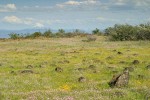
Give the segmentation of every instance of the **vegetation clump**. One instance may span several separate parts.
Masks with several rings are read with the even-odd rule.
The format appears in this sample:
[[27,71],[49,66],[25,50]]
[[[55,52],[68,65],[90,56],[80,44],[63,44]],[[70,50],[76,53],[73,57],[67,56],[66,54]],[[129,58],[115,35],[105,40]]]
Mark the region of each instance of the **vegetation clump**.
[[142,24],[134,26],[126,24],[122,25],[121,24],[117,24],[112,27],[106,28],[105,31],[105,35],[110,36],[110,40],[119,41],[129,41],[144,40],[150,40],[150,23],[145,23],[147,24]]

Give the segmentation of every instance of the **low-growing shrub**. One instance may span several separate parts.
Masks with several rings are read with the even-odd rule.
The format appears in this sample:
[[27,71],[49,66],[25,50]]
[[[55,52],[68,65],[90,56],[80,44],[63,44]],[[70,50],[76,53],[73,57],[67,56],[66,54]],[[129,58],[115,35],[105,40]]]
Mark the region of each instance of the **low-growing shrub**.
[[20,34],[15,33],[11,33],[10,35],[9,33],[9,37],[12,39],[17,39],[21,38]]
[[117,24],[112,27],[110,27],[106,29],[105,28],[105,33],[108,37],[109,35],[111,40],[120,41],[135,40],[150,40],[150,23],[145,23],[147,24],[142,24],[135,26],[130,25],[126,24],[124,25]]

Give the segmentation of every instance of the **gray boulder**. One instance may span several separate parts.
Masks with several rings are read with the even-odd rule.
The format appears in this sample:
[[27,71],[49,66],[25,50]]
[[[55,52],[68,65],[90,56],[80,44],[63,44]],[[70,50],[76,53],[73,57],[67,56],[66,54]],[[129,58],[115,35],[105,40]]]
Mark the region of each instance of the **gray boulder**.
[[129,79],[129,72],[128,68],[125,68],[123,72],[123,73],[116,75],[115,74],[109,83],[108,83],[110,87],[124,87],[128,85]]

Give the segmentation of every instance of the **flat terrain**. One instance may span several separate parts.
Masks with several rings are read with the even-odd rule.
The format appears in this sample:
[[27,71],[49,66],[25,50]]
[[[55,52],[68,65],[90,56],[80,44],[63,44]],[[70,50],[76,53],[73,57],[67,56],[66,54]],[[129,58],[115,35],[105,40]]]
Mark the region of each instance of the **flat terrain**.
[[[81,41],[87,39],[84,37],[76,37],[74,38],[63,38],[37,39],[29,40],[31,39],[19,40],[0,40],[0,100],[50,100],[145,100],[150,98],[150,67],[148,70],[147,66],[150,65],[150,41],[137,41],[115,42],[111,42],[104,38],[106,37],[97,37],[97,41],[87,42]],[[110,88],[108,84],[114,74],[121,73],[125,67],[132,67],[133,69],[130,75],[129,83],[127,87],[119,88]],[[86,82],[78,82],[78,77],[84,77]],[[54,69],[58,67],[63,68],[59,72]],[[140,63],[133,63],[134,60],[138,60]]]

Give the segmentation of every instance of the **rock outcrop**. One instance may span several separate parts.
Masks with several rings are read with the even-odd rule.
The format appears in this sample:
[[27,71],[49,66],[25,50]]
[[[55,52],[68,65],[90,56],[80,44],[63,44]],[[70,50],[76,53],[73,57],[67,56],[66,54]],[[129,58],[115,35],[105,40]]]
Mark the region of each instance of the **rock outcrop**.
[[128,68],[125,68],[123,72],[123,73],[116,75],[115,74],[109,83],[108,83],[110,87],[123,87],[128,85],[129,77],[129,72]]

